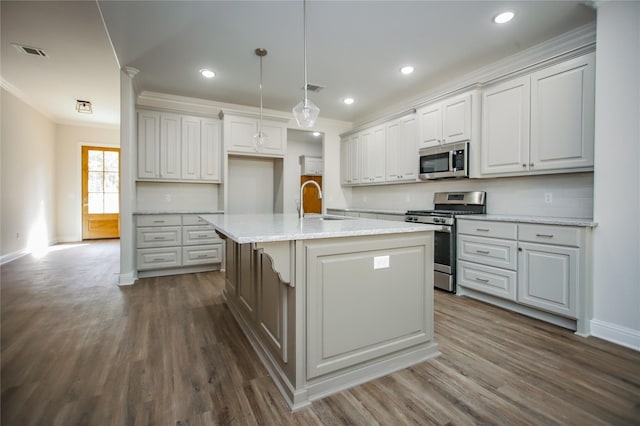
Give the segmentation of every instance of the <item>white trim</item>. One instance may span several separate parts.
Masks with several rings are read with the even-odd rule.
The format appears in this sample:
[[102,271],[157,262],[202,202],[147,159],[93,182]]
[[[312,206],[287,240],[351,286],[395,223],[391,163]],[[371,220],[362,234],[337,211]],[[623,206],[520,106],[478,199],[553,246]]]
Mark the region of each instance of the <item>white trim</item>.
[[640,330],[636,330],[600,320],[595,319],[591,321],[591,335],[635,350],[640,352]]
[[118,285],[121,286],[133,285],[136,281],[135,274],[134,272],[130,272],[126,273],[120,273],[119,276],[119,281]]
[[22,257],[30,253],[26,248],[21,250],[4,255],[0,256],[0,265],[3,265],[17,259]]

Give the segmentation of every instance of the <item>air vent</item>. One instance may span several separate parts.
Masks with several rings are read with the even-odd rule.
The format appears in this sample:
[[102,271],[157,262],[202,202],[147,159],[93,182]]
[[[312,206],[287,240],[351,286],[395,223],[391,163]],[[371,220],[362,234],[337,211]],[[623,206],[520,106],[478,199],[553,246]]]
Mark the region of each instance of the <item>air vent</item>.
[[42,57],[48,57],[48,55],[43,50],[39,48],[21,45],[13,43],[12,44],[13,46],[21,52],[28,55],[32,55]]
[[324,86],[321,86],[310,83],[308,83],[307,86],[307,90],[313,92],[319,92],[325,88]]

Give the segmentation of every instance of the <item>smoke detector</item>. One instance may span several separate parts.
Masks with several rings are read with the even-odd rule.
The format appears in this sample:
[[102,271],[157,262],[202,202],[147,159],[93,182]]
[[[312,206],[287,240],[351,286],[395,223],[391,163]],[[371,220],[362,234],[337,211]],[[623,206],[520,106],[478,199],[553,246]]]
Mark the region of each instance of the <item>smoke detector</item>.
[[48,57],[48,56],[44,50],[36,47],[22,45],[14,43],[12,43],[13,46],[21,52],[25,54],[30,55],[42,57]]

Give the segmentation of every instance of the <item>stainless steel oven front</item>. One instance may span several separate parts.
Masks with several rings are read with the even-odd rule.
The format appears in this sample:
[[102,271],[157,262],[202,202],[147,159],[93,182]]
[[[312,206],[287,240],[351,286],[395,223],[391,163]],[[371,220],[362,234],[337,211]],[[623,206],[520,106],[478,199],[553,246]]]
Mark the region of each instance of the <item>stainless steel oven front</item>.
[[454,283],[456,258],[455,249],[455,234],[453,225],[442,225],[441,230],[434,232],[434,287],[451,292],[455,292],[455,281]]

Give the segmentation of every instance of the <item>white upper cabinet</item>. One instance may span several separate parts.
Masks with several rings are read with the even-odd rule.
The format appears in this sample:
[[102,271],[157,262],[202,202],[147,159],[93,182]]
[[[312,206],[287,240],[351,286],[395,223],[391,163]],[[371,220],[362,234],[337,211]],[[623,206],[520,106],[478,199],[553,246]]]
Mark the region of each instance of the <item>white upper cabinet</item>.
[[221,182],[221,154],[222,150],[221,135],[221,126],[219,120],[211,119],[201,119],[201,126],[200,153],[200,180],[206,181],[217,182]]
[[138,110],[138,179],[147,180],[205,182],[221,182],[221,162],[220,125],[219,120],[152,111]]
[[281,157],[286,154],[286,142],[287,138],[286,123],[262,118],[262,131],[266,134],[267,138],[264,145],[259,147],[255,145],[254,136],[258,131],[259,123],[259,118],[240,115],[236,115],[229,113],[223,113],[223,133],[224,143],[227,152],[231,153],[248,154],[260,156],[274,156]]
[[471,94],[466,94],[448,99],[441,102],[428,105],[417,110],[417,114],[420,122],[420,139],[419,148],[423,148],[437,146],[443,144],[454,143],[471,139]]
[[162,113],[160,117],[160,178],[165,179],[181,179],[181,135],[180,116],[176,114],[166,114]]
[[481,170],[482,174],[495,173],[517,173],[527,169],[529,158],[530,77],[525,77],[509,81],[492,87],[484,91],[482,111],[483,112],[481,154]]
[[[301,175],[306,176],[322,176],[323,172],[323,160],[321,157],[317,157],[302,155],[304,156],[300,156]],[[342,162],[341,167],[342,169]]]
[[529,75],[488,87],[483,93],[481,157],[481,175],[513,175],[568,172],[590,170],[593,166],[594,110],[594,70],[595,54],[588,54],[541,70]]
[[152,111],[140,111],[137,113],[138,123],[137,157],[138,169],[138,178],[143,179],[153,179],[159,177],[159,160],[160,156],[159,150],[160,128],[159,124],[160,120],[160,113]]
[[380,125],[364,131],[360,133],[361,165],[360,183],[372,183],[383,182],[385,179],[385,160],[386,138],[385,125]]
[[389,122],[386,126],[386,181],[392,182],[399,181],[416,181],[418,173],[418,154],[417,143],[418,139],[417,124],[417,119],[415,114],[409,115]]
[[595,64],[595,54],[586,55],[534,73],[531,77],[531,137],[530,166],[531,170],[550,170],[593,167],[594,158]]

